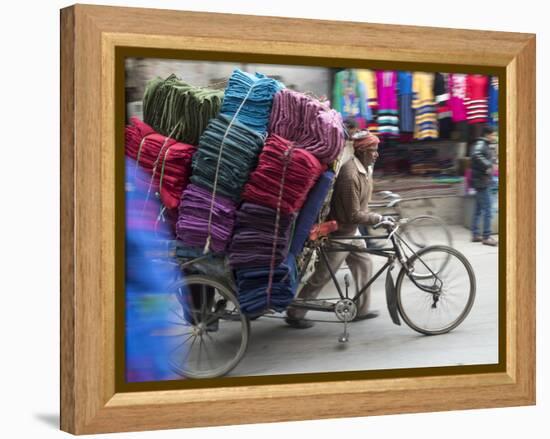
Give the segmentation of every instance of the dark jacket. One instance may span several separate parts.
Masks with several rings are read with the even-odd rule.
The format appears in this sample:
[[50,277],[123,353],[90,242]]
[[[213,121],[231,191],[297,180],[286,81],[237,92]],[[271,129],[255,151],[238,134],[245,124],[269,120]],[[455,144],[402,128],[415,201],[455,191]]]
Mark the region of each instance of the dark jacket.
[[493,164],[493,155],[488,142],[487,138],[480,137],[475,142],[472,149],[471,158],[472,180],[472,186],[476,189],[487,189],[491,184],[491,176],[486,172]]

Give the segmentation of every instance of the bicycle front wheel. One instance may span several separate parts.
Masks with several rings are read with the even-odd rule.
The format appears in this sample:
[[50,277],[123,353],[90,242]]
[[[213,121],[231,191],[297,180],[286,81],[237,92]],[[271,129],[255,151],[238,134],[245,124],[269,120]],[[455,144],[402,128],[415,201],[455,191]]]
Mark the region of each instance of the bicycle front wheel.
[[446,333],[452,330],[462,323],[469,313],[474,303],[476,290],[476,282],[473,270],[467,259],[459,251],[447,246],[433,246],[422,249],[408,260],[409,271],[405,266],[400,270],[396,283],[398,309],[405,323],[414,330],[425,335],[436,335]]
[[173,371],[187,378],[211,378],[225,375],[237,365],[245,353],[249,339],[250,324],[248,319],[240,310],[238,300],[226,284],[210,277],[202,275],[191,275],[172,287],[170,324],[173,328],[168,335],[173,339],[168,360]]
[[402,226],[402,234],[406,237],[408,242],[414,246],[417,251],[426,247],[436,245],[444,245],[452,247],[452,234],[443,220],[439,217],[428,215],[421,215],[408,219],[407,223]]

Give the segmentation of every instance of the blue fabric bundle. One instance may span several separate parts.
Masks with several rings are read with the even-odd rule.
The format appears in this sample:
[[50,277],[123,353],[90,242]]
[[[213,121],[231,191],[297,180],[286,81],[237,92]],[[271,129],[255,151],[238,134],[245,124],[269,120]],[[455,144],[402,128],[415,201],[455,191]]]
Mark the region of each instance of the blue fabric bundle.
[[292,254],[296,256],[301,252],[310,232],[311,229],[316,222],[317,218],[329,191],[335,175],[333,171],[329,170],[320,176],[314,187],[311,189],[296,221],[294,232],[289,251]]
[[[211,120],[206,130],[200,139],[198,151],[193,155],[191,182],[203,188],[213,191],[216,169],[218,170],[218,179],[215,191],[217,195],[223,195],[235,201],[239,200],[243,188],[248,179],[249,173],[256,167],[259,155],[264,143],[263,138],[253,130],[236,120],[232,122],[230,116],[222,114]],[[223,145],[223,149],[220,156],[220,150]],[[218,168],[218,158],[220,160]]]
[[258,73],[254,75],[236,69],[230,78],[226,89],[221,112],[226,115],[233,116],[237,113],[236,119],[262,135],[266,133],[272,106],[273,98],[276,93],[284,87],[283,84],[262,74]]
[[290,255],[283,263],[276,267],[274,271],[271,292],[269,296],[266,290],[269,280],[270,267],[254,268],[249,268],[236,270],[236,282],[239,293],[239,302],[241,307],[241,311],[247,314],[252,314],[259,313],[268,309],[272,309],[278,312],[283,312],[293,299],[297,286],[297,270],[294,256]]

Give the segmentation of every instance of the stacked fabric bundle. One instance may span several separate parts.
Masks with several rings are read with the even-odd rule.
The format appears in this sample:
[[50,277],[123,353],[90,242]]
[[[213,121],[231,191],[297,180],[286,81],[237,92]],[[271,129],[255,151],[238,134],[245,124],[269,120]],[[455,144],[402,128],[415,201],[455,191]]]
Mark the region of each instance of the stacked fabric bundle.
[[295,219],[295,214],[277,216],[276,210],[267,207],[245,202],[238,211],[235,229],[229,251],[229,264],[234,268],[269,266],[272,262],[277,265],[284,261],[288,253],[291,229]]
[[328,194],[335,176],[333,171],[329,170],[323,173],[315,185],[308,194],[307,199],[300,212],[295,224],[294,231],[289,251],[292,255],[296,256],[301,252],[310,232],[311,229],[316,222],[324,202]]
[[190,184],[184,192],[179,210],[179,218],[176,227],[177,237],[185,244],[191,247],[202,247],[208,242],[210,248],[215,252],[224,252],[230,240],[235,221],[236,203],[230,199],[219,195],[213,196],[209,190]]
[[331,109],[327,105],[301,93],[284,89],[275,94],[269,125],[269,134],[275,134],[294,142],[302,148],[312,153],[321,163],[328,164],[336,159],[344,147],[345,139],[342,117],[339,113]]
[[262,135],[266,133],[274,95],[285,86],[281,83],[262,74],[258,73],[254,75],[236,69],[230,78],[225,92],[225,96],[221,110],[222,113],[229,116],[236,116],[237,120],[254,130]]
[[270,277],[270,267],[250,268],[236,270],[236,282],[239,293],[239,300],[241,311],[247,314],[259,313],[268,309],[273,309],[279,312],[283,312],[293,299],[297,285],[297,271],[294,257],[291,254],[284,262],[276,267],[272,272]]
[[139,166],[149,174],[147,182],[152,190],[156,191],[160,189],[161,202],[169,209],[177,208],[180,202],[182,192],[187,185],[191,171],[191,160],[196,150],[194,146],[177,142],[175,139],[169,138],[157,133],[148,125],[137,118],[132,117],[129,125],[125,128],[126,154],[135,160]]
[[[200,140],[199,148],[193,159],[193,174],[190,180],[197,185],[212,191],[215,181],[216,183],[216,193],[238,201],[243,187],[247,181],[250,171],[256,166],[263,143],[263,137],[237,120],[231,121],[231,117],[220,113],[216,118],[212,119]],[[218,172],[218,177],[216,181],[216,172]]]
[[250,174],[249,182],[245,185],[242,198],[246,201],[275,209],[279,208],[281,212],[286,214],[296,212],[301,208],[309,191],[325,168],[311,153],[303,149],[293,147],[293,143],[277,135],[270,135],[267,139],[259,159],[258,167]]
[[173,74],[166,79],[158,78],[152,80],[148,83],[143,100],[143,109],[144,121],[161,134],[175,138],[182,142],[197,145],[200,137],[206,128],[209,121],[219,113],[223,100],[223,91],[206,88],[192,86],[182,81]]

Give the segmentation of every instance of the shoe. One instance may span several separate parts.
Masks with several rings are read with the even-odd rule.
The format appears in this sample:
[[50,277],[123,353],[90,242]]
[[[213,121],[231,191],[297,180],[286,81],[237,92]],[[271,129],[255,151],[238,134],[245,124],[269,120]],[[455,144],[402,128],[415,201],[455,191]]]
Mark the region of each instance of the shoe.
[[498,243],[494,238],[490,237],[489,237],[482,240],[482,244],[490,246],[497,246],[498,244]]
[[364,320],[371,319],[375,318],[379,316],[379,312],[377,311],[371,311],[364,315],[357,316],[351,321],[354,322],[360,321]]
[[298,329],[306,329],[310,328],[314,326],[314,322],[304,319],[299,319],[288,317],[286,317],[285,320],[286,323],[293,328]]
[[478,235],[477,236],[473,236],[472,238],[472,242],[482,242],[482,237]]

